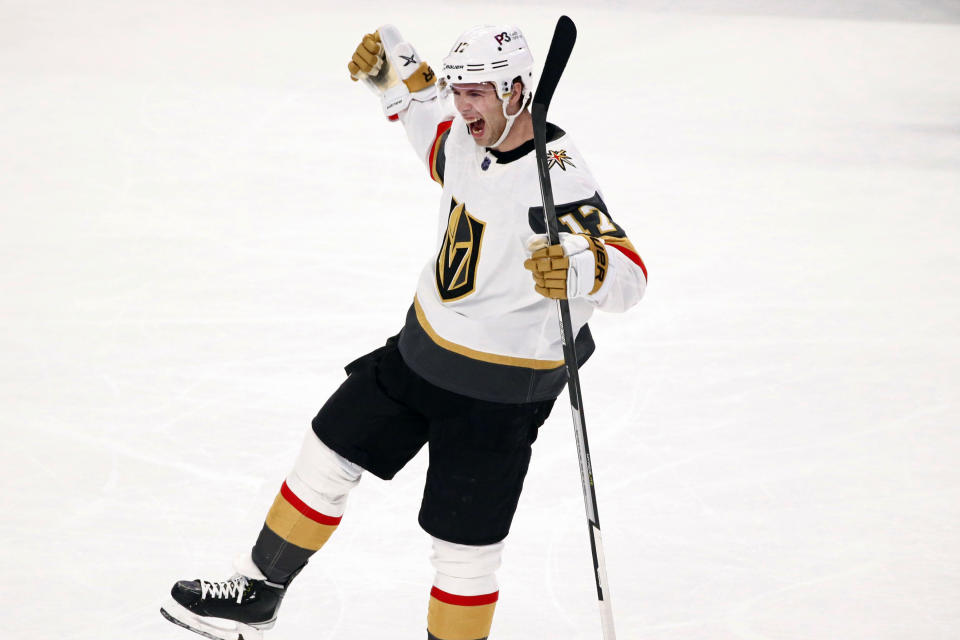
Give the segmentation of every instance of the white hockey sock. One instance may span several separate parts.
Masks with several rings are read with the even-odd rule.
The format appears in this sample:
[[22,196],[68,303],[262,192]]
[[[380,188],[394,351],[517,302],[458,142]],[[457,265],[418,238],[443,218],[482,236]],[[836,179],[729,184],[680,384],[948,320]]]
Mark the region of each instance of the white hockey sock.
[[339,524],[344,510],[348,493],[360,480],[362,469],[334,452],[321,442],[311,430],[307,435],[293,469],[288,476],[268,513],[252,553],[252,560],[269,580],[284,584],[325,544]]
[[432,560],[436,573],[428,610],[428,632],[434,638],[441,640],[460,638],[486,638],[489,633],[499,592],[495,572],[500,565],[504,542],[482,546],[475,546],[455,544],[434,538]]

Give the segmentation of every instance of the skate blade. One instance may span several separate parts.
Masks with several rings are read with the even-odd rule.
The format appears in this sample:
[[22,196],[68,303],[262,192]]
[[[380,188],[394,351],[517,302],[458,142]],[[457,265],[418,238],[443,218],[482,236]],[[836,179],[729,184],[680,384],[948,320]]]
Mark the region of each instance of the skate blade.
[[169,598],[160,608],[161,615],[169,621],[212,640],[263,640],[263,630],[272,628],[276,621],[272,621],[254,626],[227,619],[199,616],[190,611],[171,598]]

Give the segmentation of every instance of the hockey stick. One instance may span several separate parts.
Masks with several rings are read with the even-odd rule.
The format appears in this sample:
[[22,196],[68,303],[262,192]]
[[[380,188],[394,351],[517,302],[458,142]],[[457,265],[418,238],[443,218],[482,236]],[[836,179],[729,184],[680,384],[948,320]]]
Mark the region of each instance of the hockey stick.
[[[604,640],[615,640],[615,636],[607,575],[601,539],[592,468],[589,451],[569,305],[569,301],[561,298],[558,302],[565,365],[568,377],[568,387],[577,447],[600,612]],[[559,233],[546,154],[546,114],[554,92],[566,65],[576,40],[576,27],[569,17],[561,16],[557,24],[533,101],[532,110],[535,150],[546,225],[550,244],[559,244]]]

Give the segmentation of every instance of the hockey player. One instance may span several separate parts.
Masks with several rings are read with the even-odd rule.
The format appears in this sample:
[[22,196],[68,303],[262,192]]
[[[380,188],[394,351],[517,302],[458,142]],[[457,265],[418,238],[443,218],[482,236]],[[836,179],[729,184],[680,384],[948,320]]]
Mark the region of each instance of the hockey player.
[[[514,27],[476,27],[456,39],[437,76],[392,25],[364,37],[348,65],[352,78],[368,84],[380,96],[386,117],[402,122],[410,142],[434,180],[442,186],[436,251],[422,272],[401,332],[380,348],[346,365],[347,379],[321,408],[252,548],[235,562],[235,576],[223,581],[178,581],[160,612],[171,621],[212,638],[251,640],[273,626],[286,588],[341,522],[348,493],[366,471],[388,481],[427,443],[430,459],[418,522],[433,539],[434,582],[429,597],[426,629],[431,640],[478,640],[488,637],[499,592],[495,574],[530,462],[532,443],[566,381],[555,298],[568,298],[581,364],[595,348],[586,322],[594,309],[622,312],[640,300],[646,285],[646,269],[621,227],[612,220],[594,178],[567,133],[548,124],[547,142],[558,221],[565,231],[558,246],[547,246],[535,158],[530,110],[533,60],[522,33]],[[446,113],[443,97],[451,95],[456,114]]]

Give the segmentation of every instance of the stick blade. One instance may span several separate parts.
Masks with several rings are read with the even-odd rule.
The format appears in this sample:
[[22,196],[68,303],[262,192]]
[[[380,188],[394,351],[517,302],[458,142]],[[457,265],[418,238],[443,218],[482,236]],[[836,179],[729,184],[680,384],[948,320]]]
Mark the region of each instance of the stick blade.
[[577,31],[574,22],[567,16],[563,15],[558,20],[534,98],[534,104],[542,105],[544,112],[548,108],[576,41]]

